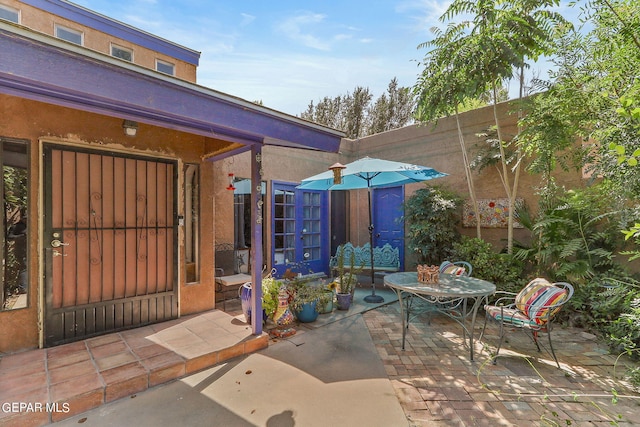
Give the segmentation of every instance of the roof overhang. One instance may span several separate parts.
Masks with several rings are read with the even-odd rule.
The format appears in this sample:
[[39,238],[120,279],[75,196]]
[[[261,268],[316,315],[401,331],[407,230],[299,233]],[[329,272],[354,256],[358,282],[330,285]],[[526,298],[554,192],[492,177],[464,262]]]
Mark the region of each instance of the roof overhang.
[[201,86],[170,77],[27,29],[17,25],[0,22],[0,50],[2,57],[0,64],[0,93],[76,109],[140,122],[231,142],[229,151],[211,152],[210,159],[215,160],[250,149],[253,144],[273,145],[333,152],[338,151],[343,132],[319,125]]

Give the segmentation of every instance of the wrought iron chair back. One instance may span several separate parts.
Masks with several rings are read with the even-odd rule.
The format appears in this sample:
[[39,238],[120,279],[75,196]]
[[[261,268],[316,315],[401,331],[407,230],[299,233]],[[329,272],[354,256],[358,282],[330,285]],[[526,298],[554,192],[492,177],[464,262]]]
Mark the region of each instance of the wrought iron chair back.
[[552,342],[551,334],[554,319],[562,308],[573,296],[574,289],[571,284],[564,282],[551,283],[542,278],[536,278],[518,293],[496,292],[503,295],[492,305],[485,305],[486,318],[481,335],[483,337],[488,319],[494,320],[500,323],[499,342],[492,361],[495,364],[504,339],[507,328],[515,328],[529,332],[539,352],[541,351],[538,339],[539,333],[547,333],[550,351],[559,369],[560,367]]

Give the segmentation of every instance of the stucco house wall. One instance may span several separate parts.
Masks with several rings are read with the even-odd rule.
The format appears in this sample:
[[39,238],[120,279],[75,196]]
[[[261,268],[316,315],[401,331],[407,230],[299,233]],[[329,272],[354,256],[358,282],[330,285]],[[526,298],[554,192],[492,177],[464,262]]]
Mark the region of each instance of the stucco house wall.
[[[19,11],[21,24],[35,31],[55,37],[55,25],[60,25],[83,33],[83,47],[99,52],[110,55],[112,44],[133,50],[133,63],[152,70],[156,70],[156,59],[161,60],[175,65],[175,77],[184,80],[195,83],[199,53],[149,34],[130,26],[76,5],[65,4],[61,2],[2,0],[2,4]],[[182,60],[171,53],[184,54],[189,51],[190,61]],[[100,27],[108,29],[112,34],[96,29]],[[132,42],[133,38],[139,42]],[[118,34],[124,35],[118,38]]]
[[[186,284],[183,258],[184,248],[184,229],[179,226],[179,305],[181,315],[203,311],[214,308],[213,248],[214,244],[214,199],[209,195],[213,193],[215,163],[201,160],[207,150],[217,145],[226,145],[196,135],[140,124],[137,135],[133,138],[124,135],[121,119],[64,108],[10,96],[0,95],[0,117],[12,117],[11,121],[0,121],[0,135],[30,141],[30,197],[33,214],[28,217],[30,231],[42,229],[39,222],[44,214],[40,200],[43,182],[41,159],[41,148],[44,141],[98,150],[115,151],[145,156],[174,159],[178,161],[178,215],[184,215],[183,166],[187,163],[200,165],[200,191],[202,195],[200,208],[199,281]],[[14,351],[18,349],[38,347],[38,325],[43,285],[39,279],[39,248],[44,246],[43,236],[33,232],[30,240],[29,255],[30,264],[29,305],[25,309],[0,311],[0,352]]]

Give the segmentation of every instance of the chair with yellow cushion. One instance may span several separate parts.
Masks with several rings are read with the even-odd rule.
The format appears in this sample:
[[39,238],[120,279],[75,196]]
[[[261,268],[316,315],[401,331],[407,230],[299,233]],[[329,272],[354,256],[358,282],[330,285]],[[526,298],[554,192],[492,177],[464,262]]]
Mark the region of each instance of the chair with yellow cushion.
[[494,305],[485,305],[486,317],[481,337],[486,327],[487,319],[492,319],[500,323],[500,339],[492,362],[495,364],[507,329],[516,328],[529,332],[539,352],[541,351],[538,339],[539,333],[547,333],[551,353],[558,367],[560,366],[553,347],[551,336],[554,318],[573,295],[574,289],[571,284],[564,282],[551,283],[543,278],[536,278],[517,294],[502,292],[495,293],[508,295],[498,299]]

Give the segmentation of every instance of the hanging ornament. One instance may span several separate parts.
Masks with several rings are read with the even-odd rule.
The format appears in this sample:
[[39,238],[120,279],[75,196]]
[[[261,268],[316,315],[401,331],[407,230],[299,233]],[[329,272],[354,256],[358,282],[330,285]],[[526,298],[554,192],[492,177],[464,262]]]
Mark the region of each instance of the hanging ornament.
[[228,173],[228,178],[229,184],[226,188],[227,190],[231,190],[232,191],[236,189],[234,185],[234,174],[232,173]]

